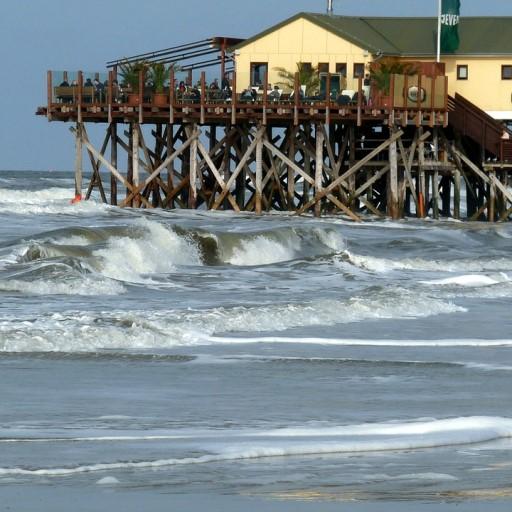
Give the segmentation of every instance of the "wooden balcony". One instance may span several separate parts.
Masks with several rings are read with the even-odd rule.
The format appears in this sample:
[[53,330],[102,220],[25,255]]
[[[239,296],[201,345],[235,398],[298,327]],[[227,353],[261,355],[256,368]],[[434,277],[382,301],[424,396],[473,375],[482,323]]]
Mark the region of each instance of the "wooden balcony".
[[[200,85],[196,88],[188,86],[184,92],[168,86],[163,95],[156,96],[149,87],[142,87],[136,92],[118,88],[114,71],[109,72],[107,84],[98,91],[84,84],[83,73],[79,72],[76,86],[53,86],[52,74],[49,70],[47,87],[48,101],[47,106],[39,107],[36,114],[46,116],[50,121],[108,123],[113,122],[172,123],[198,122],[202,124],[219,124],[245,122],[278,125],[298,124],[306,121],[332,123],[346,120],[359,126],[367,122],[376,122],[406,125],[448,125],[447,79],[443,76],[436,77],[392,75],[389,95],[384,96],[372,87],[363,86],[363,81],[359,77],[357,89],[351,97],[332,93],[304,97],[296,75],[294,90],[277,98],[270,94],[267,77],[261,89],[250,97],[237,92],[236,74],[234,72],[230,91],[211,90],[206,86],[205,73],[201,73]],[[170,70],[169,83],[175,84],[174,70]],[[325,90],[330,91],[329,78]]]

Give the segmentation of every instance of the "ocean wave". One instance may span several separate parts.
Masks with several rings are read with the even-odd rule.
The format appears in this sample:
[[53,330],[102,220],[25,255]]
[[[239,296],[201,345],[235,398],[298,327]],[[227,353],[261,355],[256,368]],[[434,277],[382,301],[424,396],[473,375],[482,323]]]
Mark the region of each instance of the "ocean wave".
[[251,239],[245,240],[241,240],[238,246],[233,248],[231,255],[226,258],[226,263],[241,266],[251,266],[264,265],[287,261],[294,259],[299,252],[300,248],[300,243],[296,240],[290,239],[284,243],[277,243],[263,235]]
[[222,336],[210,336],[209,339],[211,343],[236,344],[265,343],[300,344],[354,346],[385,347],[508,347],[512,346],[512,339],[496,339],[492,340],[480,339],[471,339],[467,338],[463,339],[403,339],[367,339],[345,338],[305,337],[268,336],[250,337]]
[[175,272],[178,265],[200,265],[201,261],[198,248],[190,241],[159,223],[142,219],[136,222],[137,231],[130,236],[116,236],[108,239],[106,247],[93,251],[92,255],[96,260],[95,269],[107,277],[127,282],[147,282],[149,278],[144,278],[149,274],[165,274]]
[[[202,310],[132,311],[107,311],[96,313],[74,312],[54,314],[23,321],[14,318],[0,321],[0,351],[57,351],[76,352],[120,348],[124,349],[157,348],[218,343],[220,339],[211,336],[232,332],[260,333],[271,331],[283,331],[291,328],[324,325],[332,325],[376,319],[414,318],[467,311],[452,303],[398,289],[392,294],[390,290],[365,297],[356,297],[346,300],[323,300],[305,303],[290,303],[249,307],[243,306],[228,308],[221,307]],[[252,340],[248,338],[239,338],[244,343]],[[321,344],[329,341],[316,340]]]
[[9,292],[18,292],[23,294],[40,295],[76,295],[87,296],[110,295],[117,295],[127,292],[122,284],[111,280],[100,280],[93,278],[80,276],[80,278],[72,279],[67,279],[64,281],[58,281],[54,279],[48,280],[41,279],[33,281],[27,281],[15,279],[5,280],[0,280],[0,291]]
[[397,260],[367,255],[359,255],[345,250],[342,258],[357,267],[369,271],[379,273],[385,273],[397,270],[428,271],[459,272],[470,272],[503,271],[512,270],[512,258],[474,258],[447,260],[445,259],[433,260],[428,260],[420,258],[402,258]]
[[[65,467],[26,468],[22,467],[0,467],[0,476],[35,476],[55,477],[115,470],[133,470],[206,463],[237,461],[270,457],[305,456],[314,455],[427,449],[431,448],[477,444],[512,437],[512,419],[503,417],[472,416],[454,418],[335,426],[291,427],[261,431],[230,431],[216,432],[210,437],[202,437],[196,441],[198,456],[176,457],[152,460],[101,462]],[[380,475],[379,479],[395,478],[406,479],[436,479],[453,480],[449,474],[416,473],[396,476]],[[168,448],[172,449],[172,438]]]
[[[184,266],[232,265],[239,266],[258,266],[284,262],[300,258],[309,258],[337,253],[345,247],[345,241],[337,231],[327,228],[298,229],[293,227],[246,233],[216,232],[182,227],[144,218],[136,219],[128,225],[108,226],[100,228],[66,228],[33,235],[30,240],[10,241],[3,251],[9,248],[13,251],[2,259],[4,267],[14,262],[34,264],[46,260],[71,258],[86,271],[108,278],[129,283],[150,283],[164,275],[172,274]],[[173,286],[168,279],[164,284]]]
[[479,274],[467,274],[448,278],[425,281],[419,281],[421,284],[435,286],[446,286],[477,287],[490,286],[502,283],[512,282],[506,273],[502,272],[491,277],[491,276]]
[[285,262],[301,258],[309,258],[334,254],[343,250],[347,246],[343,237],[336,229],[324,227],[303,228],[291,227],[270,229],[246,233],[231,232],[199,233],[189,233],[199,244],[206,264],[212,260],[219,264],[228,264],[238,266],[259,266]]
[[52,215],[56,214],[71,215],[90,213],[98,213],[104,211],[109,211],[112,207],[103,203],[90,200],[72,204],[70,203],[74,196],[74,188],[52,187],[46,189],[29,191],[21,190],[0,188],[0,212],[8,212],[9,214],[29,216],[36,214],[41,215],[48,214]]
[[512,371],[512,366],[506,365],[495,364],[487,363],[465,362],[460,364],[470,369],[475,369],[484,371],[489,372],[508,372]]
[[61,246],[57,247],[50,244],[31,243],[24,249],[18,251],[15,263],[4,265],[0,277],[0,291],[34,295],[116,295],[127,292],[125,287],[120,283],[99,274],[90,272],[83,258],[89,253],[80,246]]

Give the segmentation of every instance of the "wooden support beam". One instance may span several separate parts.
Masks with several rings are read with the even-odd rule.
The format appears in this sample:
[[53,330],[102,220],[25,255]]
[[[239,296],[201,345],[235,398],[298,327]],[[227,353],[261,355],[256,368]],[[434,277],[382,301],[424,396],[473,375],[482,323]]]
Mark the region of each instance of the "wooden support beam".
[[419,138],[418,145],[418,176],[417,180],[418,190],[418,198],[417,217],[421,218],[425,218],[427,213],[426,210],[427,201],[427,197],[425,175],[425,153],[424,140],[422,139],[423,131],[423,127],[419,126],[418,131]]
[[439,219],[439,174],[437,169],[435,169],[432,175],[432,195],[433,219]]
[[83,127],[81,122],[76,122],[75,137],[75,199],[79,201],[82,197],[83,177],[83,154],[82,135]]
[[262,198],[262,162],[263,140],[263,133],[261,133],[257,140],[256,147],[256,197],[255,210],[256,214],[261,214],[262,208],[261,204]]
[[[118,165],[117,140],[117,123],[113,121],[110,125],[111,135],[110,139],[111,147],[111,165],[116,169]],[[117,204],[117,181],[114,175],[111,172],[110,179],[110,204],[116,206]]]
[[[495,187],[499,189],[505,198],[512,204],[512,194],[508,188],[498,179],[493,174],[490,177],[491,182]],[[500,220],[505,220],[510,215],[512,211],[512,207],[505,210],[500,216]]]
[[[131,199],[142,190],[158,176],[166,166],[167,166],[188,149],[191,145],[194,139],[197,139],[197,133],[194,138],[194,136],[189,137],[178,150],[175,151],[170,155],[145,179],[143,183],[136,188],[132,188],[132,191],[121,204],[120,206],[124,206],[128,204]],[[171,196],[175,198],[175,195]]]
[[[88,153],[91,165],[93,172],[85,197],[86,200],[89,200],[92,192],[95,186],[97,186],[99,190],[101,198],[103,203],[107,203],[107,201],[101,177],[100,172],[100,162],[94,158],[94,156],[89,150]],[[100,152],[103,156],[105,154],[110,138],[110,131],[111,130],[107,129]],[[82,135],[84,139],[89,140],[86,128],[83,125]]]
[[[222,190],[226,188],[226,183],[213,162],[210,157],[209,153],[202,143],[198,140],[198,148],[208,166],[212,172],[217,182],[221,186]],[[231,205],[235,211],[240,212],[240,209],[235,199],[232,194],[228,190],[227,194],[227,198]],[[198,138],[200,134],[200,130],[198,131]]]
[[[174,206],[174,202],[169,203],[169,195],[174,187],[174,173],[175,171],[174,160],[171,161],[166,164],[167,170],[167,190],[166,197],[164,201],[164,206],[166,205],[171,208],[175,207]],[[168,123],[166,129],[166,155],[169,156],[173,152],[174,144],[173,131],[174,133],[174,126],[172,123]],[[172,76],[174,76],[174,71],[172,71]]]
[[451,151],[456,155],[475,173],[484,183],[489,184],[490,180],[470,159],[454,146],[451,146]]
[[277,148],[268,141],[264,139],[263,143],[272,153],[275,156],[279,158],[301,176],[303,177],[305,181],[312,185],[315,185],[315,180],[300,168],[297,164],[293,162],[283,153]]
[[[197,188],[198,168],[197,155],[198,149],[197,132],[197,128],[195,124],[189,132],[187,136],[191,137],[190,154],[190,169],[189,173],[190,177],[189,192],[189,199],[188,204],[189,208],[194,209],[197,207]],[[204,76],[202,76],[202,80],[204,83]]]
[[[323,155],[324,137],[324,133],[319,124],[316,124],[315,132],[316,136],[316,147],[315,170],[315,194],[320,194],[323,188],[322,185],[323,163],[324,160]],[[320,216],[321,212],[321,201],[315,202],[315,216]]]
[[[139,142],[140,126],[137,124],[132,124],[132,140],[131,138],[132,145],[132,182],[135,190],[138,188],[140,180],[139,179]],[[140,199],[137,193],[133,199],[133,206],[137,208],[140,206]],[[138,107],[141,108],[141,105]]]
[[[124,184],[127,189],[133,192],[135,190],[132,184],[128,182],[126,178],[120,174],[118,170],[111,165],[109,161],[94,148],[90,142],[86,141],[82,141],[89,151],[91,151],[95,156],[120,182]],[[147,202],[148,201],[141,196],[141,200],[145,205],[146,207],[151,208],[153,207]],[[76,132],[75,128],[71,127],[70,130],[75,133]]]
[[361,221],[361,218],[356,214],[348,207],[339,201],[336,197],[331,194],[327,194],[327,198],[337,206],[351,218],[355,221]]
[[236,71],[234,71],[233,74],[231,88],[232,93],[231,100],[231,123],[232,125],[236,125],[237,106],[237,101],[236,90],[237,84]]
[[493,170],[489,172],[489,191],[488,212],[487,219],[490,223],[495,221],[496,201],[496,184],[495,186],[496,180],[495,171]]
[[261,138],[263,134],[265,129],[264,127],[260,127],[256,133],[252,142],[247,149],[245,153],[240,160],[228,181],[225,188],[221,192],[212,207],[215,211],[220,205],[224,199],[228,191],[239,174],[254,151],[259,138]]
[[388,149],[390,168],[388,176],[388,200],[387,204],[388,214],[392,219],[400,219],[399,189],[398,178],[398,169],[397,146],[396,139],[389,144]]
[[454,212],[453,214],[455,219],[460,220],[460,210],[461,188],[461,174],[458,169],[453,172],[454,190]]
[[[288,210],[292,212],[295,208],[294,204],[295,194],[295,180],[293,166],[287,165],[287,194]],[[295,127],[289,127],[287,137],[289,141],[288,154],[290,161],[295,162],[296,148],[296,136],[298,128],[294,126]]]
[[297,212],[299,215],[312,206],[318,201],[330,193],[350,176],[354,174],[378,154],[403,135],[403,131],[398,130],[387,140],[385,141],[372,151],[365,157],[356,163],[349,169],[325,188],[316,196],[301,207]]

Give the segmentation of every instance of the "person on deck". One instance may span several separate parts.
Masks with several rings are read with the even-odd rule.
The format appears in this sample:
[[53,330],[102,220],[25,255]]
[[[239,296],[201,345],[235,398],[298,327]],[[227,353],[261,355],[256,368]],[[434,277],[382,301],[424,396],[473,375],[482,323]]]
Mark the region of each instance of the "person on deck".
[[225,73],[221,83],[221,87],[223,91],[230,90],[231,90],[231,88],[228,73]]
[[369,74],[367,73],[364,78],[363,81],[363,91],[366,97],[368,101],[370,97],[371,83],[371,79]]
[[105,89],[103,83],[101,83],[96,77],[93,82],[94,90],[94,96],[96,101],[102,102],[104,98],[104,91]]
[[277,101],[280,99],[281,93],[278,86],[276,84],[273,89],[269,94],[268,96],[271,101]]
[[229,74],[225,73],[221,83],[222,95],[223,98],[226,99],[231,98],[232,92],[232,91],[228,75]]

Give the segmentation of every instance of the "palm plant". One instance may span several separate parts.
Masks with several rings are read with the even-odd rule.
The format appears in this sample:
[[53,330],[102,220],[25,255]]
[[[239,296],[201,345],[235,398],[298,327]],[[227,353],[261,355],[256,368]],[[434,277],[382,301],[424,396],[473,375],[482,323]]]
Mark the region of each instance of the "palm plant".
[[149,63],[143,60],[141,61],[131,61],[125,60],[119,64],[120,72],[122,79],[123,83],[129,86],[133,93],[139,93],[139,75],[142,71],[142,80],[145,84],[149,69]]
[[391,75],[395,74],[406,75],[413,75],[417,73],[417,67],[412,63],[405,62],[393,57],[385,57],[371,63],[370,64],[370,76],[377,89],[384,95],[389,95],[390,89]]
[[150,66],[150,79],[152,80],[156,93],[164,93],[164,86],[166,81],[169,77],[170,70],[173,69],[177,71],[181,68],[175,63],[173,63],[168,66],[161,62],[153,62]]
[[[308,96],[319,90],[320,82],[318,67],[312,66],[298,61],[296,73],[298,71],[299,83],[301,86],[305,86],[305,94]],[[293,90],[295,86],[295,72],[289,71],[282,67],[275,67],[274,69],[282,81],[277,83],[277,85],[283,86]]]

